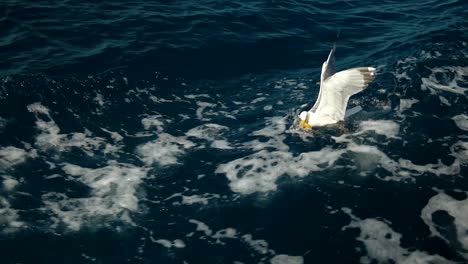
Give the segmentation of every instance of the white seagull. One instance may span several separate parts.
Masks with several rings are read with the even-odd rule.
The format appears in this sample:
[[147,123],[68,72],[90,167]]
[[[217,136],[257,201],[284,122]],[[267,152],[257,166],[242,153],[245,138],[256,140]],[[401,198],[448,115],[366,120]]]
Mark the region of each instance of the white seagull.
[[365,89],[372,80],[374,80],[376,73],[376,69],[372,67],[361,67],[353,68],[335,73],[334,64],[334,59],[335,47],[332,48],[327,60],[322,64],[320,87],[318,98],[312,108],[308,111],[302,111],[299,115],[300,121],[300,125],[305,128],[311,128],[317,126],[322,126],[339,122],[344,120],[346,113],[346,108],[350,97],[355,94]]

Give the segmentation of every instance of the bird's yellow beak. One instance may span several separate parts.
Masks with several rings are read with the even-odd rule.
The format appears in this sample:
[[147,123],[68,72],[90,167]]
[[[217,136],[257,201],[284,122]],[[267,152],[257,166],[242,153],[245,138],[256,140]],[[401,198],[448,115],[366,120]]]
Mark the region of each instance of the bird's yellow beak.
[[301,120],[299,124],[304,128],[309,129],[313,128],[312,127],[307,121],[308,120]]

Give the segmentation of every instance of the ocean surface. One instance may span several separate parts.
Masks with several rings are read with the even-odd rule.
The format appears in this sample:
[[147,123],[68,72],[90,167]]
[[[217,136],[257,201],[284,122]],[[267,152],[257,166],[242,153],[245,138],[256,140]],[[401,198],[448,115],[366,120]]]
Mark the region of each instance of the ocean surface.
[[[372,1],[241,0],[107,1],[48,1],[2,0],[0,10],[0,263],[234,263],[288,263],[468,263],[468,5],[466,0]],[[336,70],[359,66],[377,67],[377,76],[367,89],[351,98],[348,107],[361,106],[363,110],[338,124],[306,131],[298,127],[297,114],[312,107],[318,94],[321,66],[336,43]]]

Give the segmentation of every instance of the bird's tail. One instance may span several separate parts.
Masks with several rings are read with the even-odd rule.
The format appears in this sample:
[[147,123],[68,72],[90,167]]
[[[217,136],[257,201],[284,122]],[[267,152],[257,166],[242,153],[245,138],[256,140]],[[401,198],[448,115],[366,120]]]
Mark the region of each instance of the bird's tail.
[[347,118],[361,111],[362,109],[362,107],[360,106],[356,106],[350,109],[346,110],[345,117],[346,118]]

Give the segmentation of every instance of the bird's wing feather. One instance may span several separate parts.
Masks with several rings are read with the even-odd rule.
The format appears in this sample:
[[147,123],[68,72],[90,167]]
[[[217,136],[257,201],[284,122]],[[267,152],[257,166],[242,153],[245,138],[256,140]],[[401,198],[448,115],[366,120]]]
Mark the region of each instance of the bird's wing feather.
[[316,101],[314,105],[310,111],[315,112],[320,102],[322,91],[322,85],[326,79],[335,74],[335,70],[334,63],[335,59],[334,58],[334,54],[336,49],[335,45],[330,52],[328,57],[326,61],[323,63],[321,73],[321,78],[319,94]]
[[321,88],[322,92],[321,99],[316,111],[317,115],[324,116],[337,120],[343,120],[344,118],[349,97],[365,89],[368,85],[375,77],[375,68],[369,67],[360,67],[346,70],[336,73],[324,81]]
[[340,90],[344,96],[351,96],[361,91],[366,88],[371,81],[375,79],[375,73],[376,69],[372,67],[358,67],[356,68],[352,68],[347,70],[341,71],[335,74],[328,79],[324,83],[327,88],[323,88],[326,89],[330,88]]
[[334,56],[336,48],[337,47],[333,46],[326,61],[324,62],[322,66],[321,77],[321,83],[322,83],[328,78],[334,74],[335,74],[335,56]]

